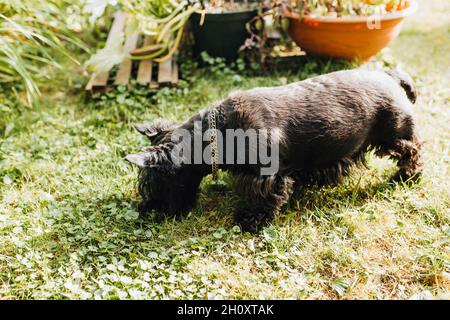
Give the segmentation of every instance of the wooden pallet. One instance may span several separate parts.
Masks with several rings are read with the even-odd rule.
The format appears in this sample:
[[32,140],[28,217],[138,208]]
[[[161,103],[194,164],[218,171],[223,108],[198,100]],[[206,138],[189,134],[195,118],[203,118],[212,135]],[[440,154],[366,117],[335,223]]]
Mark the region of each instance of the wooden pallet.
[[[126,86],[132,84],[131,80],[137,80],[134,82],[153,88],[157,88],[164,85],[176,85],[178,81],[178,65],[174,56],[160,63],[150,60],[139,60],[133,61],[129,58],[125,58],[118,67],[117,72],[114,78],[109,72],[102,72],[97,74],[93,74],[85,88],[90,93],[106,91],[117,85],[122,85]],[[119,39],[125,28],[126,13],[119,12],[115,14],[112,26],[107,38],[106,45],[110,45]],[[124,45],[124,50],[128,53],[136,48],[141,39],[144,47],[152,43],[152,37],[135,34],[131,34],[126,37]],[[133,68],[133,64],[138,66]]]

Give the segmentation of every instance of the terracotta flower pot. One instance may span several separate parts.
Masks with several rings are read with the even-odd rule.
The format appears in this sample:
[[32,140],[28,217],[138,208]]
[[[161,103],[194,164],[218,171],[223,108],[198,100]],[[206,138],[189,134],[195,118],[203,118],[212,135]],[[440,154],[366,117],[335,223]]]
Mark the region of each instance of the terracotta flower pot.
[[385,47],[398,36],[404,19],[416,11],[417,5],[416,1],[411,0],[406,2],[405,7],[401,10],[395,11],[379,17],[378,23],[374,17],[344,17],[340,18],[330,17],[304,17],[300,20],[297,15],[287,14],[290,21],[289,28],[289,33],[294,41],[306,52],[313,55],[351,60],[366,61]]

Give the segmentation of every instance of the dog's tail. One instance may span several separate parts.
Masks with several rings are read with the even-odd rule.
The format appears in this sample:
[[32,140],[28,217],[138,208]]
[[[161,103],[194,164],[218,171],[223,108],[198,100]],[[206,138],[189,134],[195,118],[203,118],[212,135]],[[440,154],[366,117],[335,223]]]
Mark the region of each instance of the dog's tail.
[[399,84],[405,91],[409,99],[412,103],[415,103],[417,99],[417,90],[413,80],[410,75],[405,72],[402,71],[397,69],[394,69],[386,71],[386,73],[396,80]]

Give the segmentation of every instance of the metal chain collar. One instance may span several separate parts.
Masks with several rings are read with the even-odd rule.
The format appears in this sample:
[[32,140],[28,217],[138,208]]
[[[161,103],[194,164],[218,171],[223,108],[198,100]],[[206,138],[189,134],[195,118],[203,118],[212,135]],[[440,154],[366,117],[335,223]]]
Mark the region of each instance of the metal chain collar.
[[210,133],[210,138],[211,158],[211,162],[212,176],[215,181],[217,181],[218,177],[218,153],[217,138],[216,117],[216,113],[215,109],[213,109],[209,112],[208,116],[208,120]]

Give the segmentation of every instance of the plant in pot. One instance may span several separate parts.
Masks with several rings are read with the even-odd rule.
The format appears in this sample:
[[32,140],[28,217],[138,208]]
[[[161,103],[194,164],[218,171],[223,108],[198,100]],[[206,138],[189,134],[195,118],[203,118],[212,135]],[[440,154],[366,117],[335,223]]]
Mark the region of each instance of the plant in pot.
[[[162,62],[171,57],[179,48],[187,22],[191,19],[194,38],[194,52],[198,54],[203,51],[214,57],[223,57],[230,61],[237,58],[239,49],[249,35],[246,24],[250,20],[256,16],[258,12],[256,8],[260,5],[260,1],[243,1],[231,0],[227,1],[211,0],[210,2],[195,0],[89,0],[94,12],[104,11],[106,5],[115,5],[127,14],[126,23],[126,33],[140,33],[152,37],[153,42],[141,48],[128,52],[124,52],[122,41],[118,41],[100,50],[89,59],[84,65],[93,72],[107,71],[120,62],[127,56],[135,60],[153,59],[157,62]],[[94,5],[97,1],[100,4]]]
[[[224,58],[228,61],[232,61],[238,59],[239,49],[250,35],[248,24],[251,21],[257,21],[254,19],[258,14],[258,9],[262,3],[261,1],[236,1],[212,0],[205,5],[203,10],[195,12],[191,17],[191,23],[194,40],[194,55],[197,56],[203,51],[207,52],[210,56]],[[250,28],[255,28],[251,24]]]
[[369,59],[385,47],[399,35],[403,20],[417,9],[417,3],[412,0],[276,0],[274,7],[282,8],[284,14],[289,20],[288,32],[294,41],[306,52],[313,55],[351,60],[365,61]]
[[113,66],[118,64],[126,57],[136,60],[143,60],[152,59],[157,62],[162,62],[170,58],[177,50],[181,42],[186,24],[193,13],[202,9],[203,5],[201,1],[195,0],[87,0],[89,5],[84,8],[87,12],[91,14],[94,20],[104,14],[106,6],[114,6],[114,9],[122,11],[126,13],[125,32],[127,34],[139,33],[150,37],[153,41],[147,44],[143,47],[129,52],[124,52],[123,39],[109,43],[102,49],[98,51],[85,62],[85,66],[92,72],[104,72],[110,70]]

